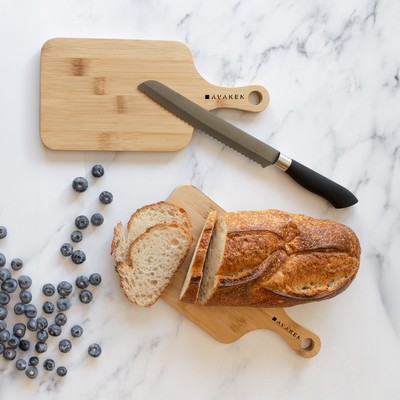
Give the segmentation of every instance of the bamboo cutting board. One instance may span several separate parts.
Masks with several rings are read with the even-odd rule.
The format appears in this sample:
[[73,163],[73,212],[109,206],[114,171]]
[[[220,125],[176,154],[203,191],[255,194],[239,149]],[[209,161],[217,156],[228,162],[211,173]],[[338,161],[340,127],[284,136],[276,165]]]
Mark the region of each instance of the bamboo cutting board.
[[43,46],[41,51],[40,90],[40,132],[43,143],[51,149],[64,150],[135,151],[174,151],[182,149],[191,139],[193,128],[157,104],[136,88],[141,82],[151,79],[160,81],[209,110],[219,108],[233,108],[255,112],[263,111],[269,103],[269,94],[263,86],[249,86],[237,88],[226,88],[213,85],[202,78],[195,67],[192,55],[187,46],[180,42],[168,41],[97,39],[79,39],[57,38],[48,40]]
[[169,197],[168,201],[182,207],[188,212],[193,225],[192,232],[195,239],[191,251],[185,262],[173,279],[161,298],[214,338],[223,343],[232,343],[247,333],[259,329],[268,329],[277,333],[302,357],[309,358],[318,354],[321,344],[319,337],[315,334],[292,320],[282,308],[272,309],[253,307],[208,307],[185,303],[179,301],[180,292],[192,254],[208,214],[210,210],[222,211],[224,210],[198,189],[189,185],[179,186]]

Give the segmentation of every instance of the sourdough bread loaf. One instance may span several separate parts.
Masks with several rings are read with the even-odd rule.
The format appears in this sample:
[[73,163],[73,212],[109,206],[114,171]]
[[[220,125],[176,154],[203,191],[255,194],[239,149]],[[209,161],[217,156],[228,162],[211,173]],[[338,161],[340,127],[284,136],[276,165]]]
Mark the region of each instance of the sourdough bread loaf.
[[204,305],[285,307],[334,297],[348,287],[355,277],[359,267],[361,248],[355,233],[348,227],[335,221],[318,219],[299,214],[292,214],[276,210],[223,213],[218,216],[202,273],[202,277],[197,303]]
[[180,300],[185,302],[192,303],[197,301],[200,284],[202,278],[204,263],[213,232],[217,214],[216,211],[211,211],[208,215],[197,243],[183,284],[180,295]]

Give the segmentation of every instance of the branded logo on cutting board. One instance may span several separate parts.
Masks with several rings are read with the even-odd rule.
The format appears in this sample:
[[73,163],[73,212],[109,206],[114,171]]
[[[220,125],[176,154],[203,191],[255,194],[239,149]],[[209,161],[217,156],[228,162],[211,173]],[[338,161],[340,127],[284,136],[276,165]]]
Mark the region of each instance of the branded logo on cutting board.
[[245,99],[245,95],[243,94],[205,94],[205,99],[208,100],[243,100]]
[[272,319],[274,322],[284,330],[288,332],[290,335],[299,340],[302,340],[300,335],[294,330],[274,316]]

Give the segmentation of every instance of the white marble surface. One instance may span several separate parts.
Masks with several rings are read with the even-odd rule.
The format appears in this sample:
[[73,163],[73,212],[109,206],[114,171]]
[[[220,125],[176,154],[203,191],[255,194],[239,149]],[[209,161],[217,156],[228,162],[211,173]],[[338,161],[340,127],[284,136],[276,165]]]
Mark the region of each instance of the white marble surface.
[[[399,79],[400,57],[400,2],[393,0],[350,0],[345,2],[303,1],[264,1],[68,0],[4,0],[0,6],[0,133],[0,224],[8,227],[8,237],[0,242],[0,250],[10,259],[18,256],[25,261],[24,272],[33,277],[34,304],[42,302],[41,285],[97,271],[103,274],[103,284],[94,290],[95,300],[87,307],[78,304],[75,292],[68,322],[82,323],[86,331],[69,354],[60,355],[55,348],[56,340],[50,341],[48,354],[69,368],[65,379],[39,369],[39,378],[31,381],[0,357],[0,398],[81,399],[391,399],[399,399],[400,271],[397,252],[400,244],[400,88]],[[351,226],[359,236],[363,251],[359,275],[347,291],[332,300],[288,309],[289,316],[319,335],[323,343],[320,353],[313,359],[302,359],[277,335],[269,331],[254,331],[232,345],[219,344],[160,300],[151,310],[132,306],[120,293],[109,250],[113,224],[120,219],[125,220],[138,206],[165,199],[176,186],[189,183],[197,186],[228,210],[274,208],[336,219]],[[262,169],[197,130],[189,146],[175,154],[128,153],[56,152],[44,148],[39,137],[39,60],[42,43],[53,37],[85,37],[180,40],[190,46],[199,72],[212,83],[227,86],[263,84],[271,94],[270,107],[258,115],[229,110],[216,113],[354,191],[360,202],[350,209],[337,210],[318,197],[303,190],[275,168]],[[71,231],[76,213],[91,213],[102,210],[106,220],[103,226],[87,231],[82,246],[89,258],[80,268],[60,257],[58,250]],[[69,185],[75,176],[88,176],[93,163],[103,163],[107,173],[82,195],[73,194]],[[116,198],[111,205],[100,208],[95,196],[102,190],[111,190]],[[99,342],[104,350],[100,359],[89,359],[85,354],[88,343]]]

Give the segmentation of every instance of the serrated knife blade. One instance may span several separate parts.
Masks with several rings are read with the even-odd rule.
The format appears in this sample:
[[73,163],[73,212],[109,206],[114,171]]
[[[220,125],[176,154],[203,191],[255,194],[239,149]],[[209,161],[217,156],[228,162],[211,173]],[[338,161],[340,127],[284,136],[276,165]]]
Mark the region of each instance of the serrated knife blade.
[[277,166],[303,187],[327,200],[336,208],[348,207],[358,202],[357,198],[347,189],[312,170],[278,151],[272,147],[210,112],[162,83],[154,80],[149,80],[139,84],[138,89],[147,95],[166,109],[191,125],[205,132],[221,142],[258,163],[263,167],[271,165]]

